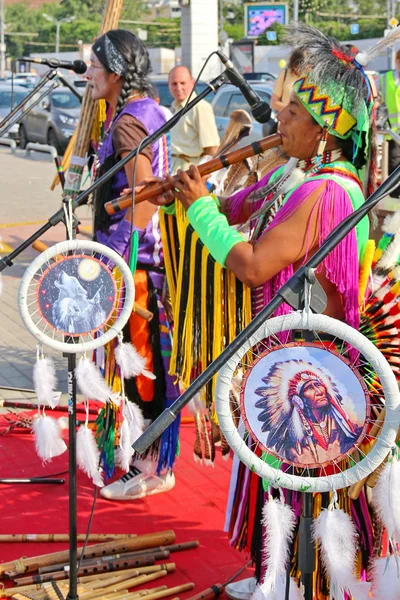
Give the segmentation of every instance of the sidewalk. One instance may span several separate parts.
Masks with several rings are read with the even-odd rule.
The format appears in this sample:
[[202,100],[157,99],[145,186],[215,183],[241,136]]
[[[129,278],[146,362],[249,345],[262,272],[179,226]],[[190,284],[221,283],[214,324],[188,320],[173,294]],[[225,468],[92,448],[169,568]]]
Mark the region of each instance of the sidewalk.
[[[37,231],[61,207],[61,189],[58,185],[55,191],[50,191],[50,185],[56,171],[51,156],[32,153],[29,157],[19,149],[16,154],[11,154],[8,149],[0,148],[0,183],[2,190],[2,201],[0,207],[0,257],[4,257]],[[33,389],[32,372],[36,357],[36,346],[35,339],[25,328],[18,311],[18,290],[21,277],[28,266],[39,253],[30,246],[16,258],[13,266],[4,270],[2,274],[3,290],[0,301],[0,386],[10,388],[20,388]],[[65,394],[67,390],[67,358],[49,348],[45,348],[45,354],[53,357],[57,371],[58,389]],[[59,224],[44,234],[39,240],[50,246],[65,239],[65,226]],[[0,388],[0,400],[18,400],[25,403],[27,399],[35,399],[32,394]],[[84,233],[83,238],[88,239],[91,223],[90,210],[86,205],[76,211]]]

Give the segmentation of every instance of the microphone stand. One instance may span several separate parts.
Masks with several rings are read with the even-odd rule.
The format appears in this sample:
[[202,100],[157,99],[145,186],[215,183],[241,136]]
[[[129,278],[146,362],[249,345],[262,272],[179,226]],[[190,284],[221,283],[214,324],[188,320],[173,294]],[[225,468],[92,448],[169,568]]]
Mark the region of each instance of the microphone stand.
[[30,104],[28,108],[21,113],[21,109],[48,83],[57,76],[57,71],[53,69],[49,69],[39,82],[25,98],[0,122],[0,138],[9,130],[9,128],[13,125],[29,112],[29,110],[35,106],[49,93],[56,87],[59,85],[58,82],[52,82],[52,85],[48,88],[36,99]]

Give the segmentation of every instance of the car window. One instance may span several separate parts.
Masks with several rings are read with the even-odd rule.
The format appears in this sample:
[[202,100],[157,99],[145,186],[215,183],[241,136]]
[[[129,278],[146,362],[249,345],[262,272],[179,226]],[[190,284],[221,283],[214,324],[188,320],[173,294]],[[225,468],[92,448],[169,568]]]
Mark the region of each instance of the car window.
[[228,92],[222,92],[218,97],[216,100],[215,104],[213,106],[214,113],[216,117],[219,117],[228,116],[228,113],[226,111],[227,107],[232,96],[232,92],[226,91]]
[[[11,90],[9,91],[0,90],[0,108],[5,109],[11,109],[11,103],[12,97]],[[14,92],[14,96],[13,101],[15,106],[21,102],[25,98],[28,93],[27,89],[26,93],[19,91]]]
[[[160,104],[169,108],[174,100],[169,89],[168,82],[167,80],[163,81],[151,81],[157,88],[160,100]],[[203,82],[199,82],[196,86],[196,92],[198,94],[204,90],[207,84]],[[212,91],[204,99],[211,102],[212,96]]]
[[[239,109],[246,110],[250,115],[250,108],[247,102],[241,93],[233,93],[229,102],[227,115],[229,116],[232,111]],[[269,104],[271,98],[269,94],[263,91],[255,90],[262,100],[265,101]]]
[[75,95],[68,91],[60,91],[52,92],[51,99],[52,103],[55,108],[62,109],[71,109],[80,107],[80,101]]

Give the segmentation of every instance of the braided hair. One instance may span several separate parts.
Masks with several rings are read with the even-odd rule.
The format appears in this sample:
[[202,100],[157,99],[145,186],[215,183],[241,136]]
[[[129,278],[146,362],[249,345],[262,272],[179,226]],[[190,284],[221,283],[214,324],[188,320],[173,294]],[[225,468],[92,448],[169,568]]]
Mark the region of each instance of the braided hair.
[[[115,72],[119,74],[123,77],[123,85],[119,96],[117,102],[114,118],[115,119],[124,107],[134,91],[146,96],[151,84],[148,76],[151,71],[151,65],[149,55],[147,50],[141,41],[131,31],[120,29],[115,29],[108,32],[96,40],[93,49],[103,66],[110,72]],[[111,57],[104,42],[107,42],[109,47],[111,41]]]

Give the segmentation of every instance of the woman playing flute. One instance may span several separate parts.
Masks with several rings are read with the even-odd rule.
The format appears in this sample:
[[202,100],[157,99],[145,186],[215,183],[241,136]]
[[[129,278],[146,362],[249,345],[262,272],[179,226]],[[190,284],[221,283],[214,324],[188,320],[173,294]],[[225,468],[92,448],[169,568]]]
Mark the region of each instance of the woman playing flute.
[[[170,171],[168,139],[164,135],[129,162],[101,187],[95,198],[95,233],[97,241],[112,248],[128,261],[132,247],[132,235],[137,236],[138,241],[136,270],[134,274],[136,302],[152,312],[154,316],[150,323],[133,313],[124,332],[125,341],[131,341],[139,353],[147,359],[146,369],[156,375],[155,381],[141,375],[125,381],[125,389],[129,400],[142,410],[145,423],[154,419],[179,396],[179,390],[168,373],[171,342],[169,325],[164,305],[164,267],[157,208],[149,202],[144,202],[133,211],[127,210],[109,218],[103,206],[125,188],[132,187],[134,168],[139,182],[150,175],[163,176]],[[123,30],[112,30],[97,39],[92,48],[90,66],[86,75],[94,100],[104,99],[114,109],[113,118],[98,153],[98,175],[102,175],[123,158],[147,136],[154,132],[166,122],[164,113],[157,103],[149,97],[151,64],[146,48],[133,33]],[[102,496],[108,499],[129,500],[170,490],[175,482],[173,471],[178,438],[179,423],[168,428],[156,448],[152,449],[145,460],[136,461],[131,470],[121,479],[101,489]],[[105,353],[106,359],[102,366],[109,382],[115,384],[115,363],[112,343]],[[112,448],[107,454],[106,473],[113,474]],[[98,363],[102,360],[98,353]]]

